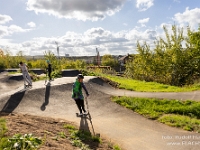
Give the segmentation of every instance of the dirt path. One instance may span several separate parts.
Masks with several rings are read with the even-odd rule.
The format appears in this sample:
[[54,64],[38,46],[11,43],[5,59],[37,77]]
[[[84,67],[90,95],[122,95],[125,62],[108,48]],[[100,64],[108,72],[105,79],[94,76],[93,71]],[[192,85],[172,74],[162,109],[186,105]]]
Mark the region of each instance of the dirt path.
[[[77,125],[84,124],[94,133],[101,133],[103,136],[116,142],[125,149],[130,150],[181,150],[198,150],[200,147],[200,134],[193,133],[189,132],[166,126],[155,121],[149,120],[141,116],[110,101],[110,95],[119,95],[151,97],[159,97],[183,99],[188,99],[199,100],[198,92],[184,93],[167,93],[163,94],[153,93],[148,93],[130,92],[122,90],[117,90],[102,82],[98,79],[94,77],[86,77],[85,80],[86,85],[91,96],[88,98],[91,117],[85,118],[78,118],[74,115],[78,110],[74,102],[71,98],[71,94],[72,82],[76,79],[73,77],[69,77],[65,78],[61,78],[49,83],[45,86],[43,81],[33,83],[33,88],[24,92],[21,87],[12,91],[0,95],[0,110],[7,112],[18,112],[32,114],[39,116],[47,116],[64,119],[70,121],[75,122]],[[192,146],[187,142],[193,142]],[[170,145],[172,141],[174,145]]]
[[[12,114],[1,114],[1,117],[5,118],[8,129],[7,133],[6,131],[6,136],[11,137],[17,133],[23,135],[28,133],[43,140],[43,144],[38,148],[41,150],[77,150],[81,149],[77,147],[72,145],[72,140],[70,140],[71,134],[67,128],[65,126],[70,125],[75,126],[77,130],[81,129],[85,129],[83,124],[82,124],[78,127],[72,122],[67,121],[63,119],[57,119],[49,117],[44,117],[31,115],[15,113],[10,113]],[[82,143],[86,145],[91,149],[100,150],[112,150],[114,143],[111,143],[109,140],[101,138],[101,143],[99,143],[90,139],[86,139],[82,140]],[[87,134],[89,133],[88,131]]]

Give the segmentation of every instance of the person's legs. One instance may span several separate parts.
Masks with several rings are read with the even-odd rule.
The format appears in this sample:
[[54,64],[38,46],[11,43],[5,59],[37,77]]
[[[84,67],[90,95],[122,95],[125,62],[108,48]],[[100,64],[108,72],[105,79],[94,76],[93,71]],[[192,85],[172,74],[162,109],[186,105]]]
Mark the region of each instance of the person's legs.
[[74,101],[76,101],[76,104],[80,112],[81,115],[82,113],[81,105],[81,101],[82,100],[78,99]]
[[30,81],[30,85],[32,85],[32,80],[29,74],[28,75],[28,80]]
[[29,85],[32,85],[32,81],[30,76],[28,72],[26,74],[26,78]]
[[80,105],[83,111],[86,112],[84,105],[84,100],[80,100]]
[[24,81],[24,88],[26,88],[26,74],[24,73],[22,73]]
[[48,71],[49,80],[52,80],[51,75],[51,71]]

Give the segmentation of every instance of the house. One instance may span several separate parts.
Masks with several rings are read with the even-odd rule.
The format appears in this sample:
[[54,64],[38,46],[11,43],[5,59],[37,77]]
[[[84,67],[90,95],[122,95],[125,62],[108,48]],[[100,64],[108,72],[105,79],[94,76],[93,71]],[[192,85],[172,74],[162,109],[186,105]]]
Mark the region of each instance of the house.
[[133,58],[133,55],[127,54],[128,55],[122,56],[120,57],[119,55],[118,60],[120,65],[119,72],[121,72],[125,71],[126,68],[125,67],[126,63],[131,59]]
[[127,55],[120,57],[118,60],[121,66],[124,66],[132,57],[132,55],[128,54]]

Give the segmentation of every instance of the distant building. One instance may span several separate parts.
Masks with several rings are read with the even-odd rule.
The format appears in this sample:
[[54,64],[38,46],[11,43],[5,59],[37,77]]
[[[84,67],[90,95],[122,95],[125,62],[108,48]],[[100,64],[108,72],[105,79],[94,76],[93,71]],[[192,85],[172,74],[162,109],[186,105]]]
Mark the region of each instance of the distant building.
[[65,57],[69,57],[70,55],[69,54],[65,54]]
[[127,55],[120,57],[118,60],[121,65],[124,66],[130,58],[131,56],[132,55],[128,54]]
[[133,55],[127,54],[127,55],[119,57],[118,62],[119,60],[120,66],[120,72],[123,71],[125,71],[125,66],[128,61],[133,58]]
[[41,59],[45,59],[44,55],[37,55],[35,56],[24,56],[26,60],[34,60]]

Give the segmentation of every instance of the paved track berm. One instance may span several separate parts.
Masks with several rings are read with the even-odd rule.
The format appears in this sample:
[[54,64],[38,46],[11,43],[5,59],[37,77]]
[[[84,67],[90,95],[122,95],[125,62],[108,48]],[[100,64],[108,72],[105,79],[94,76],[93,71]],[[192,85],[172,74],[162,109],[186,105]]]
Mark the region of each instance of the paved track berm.
[[[4,78],[0,76],[1,84],[5,91],[0,93],[0,108],[1,112],[16,112],[41,116],[46,116],[64,119],[70,121],[83,125],[90,130],[92,134],[100,133],[104,137],[113,141],[119,144],[119,146],[127,150],[200,150],[200,134],[188,132],[183,130],[167,126],[157,122],[145,118],[140,115],[118,105],[110,100],[111,95],[126,96],[151,97],[166,98],[187,99],[200,100],[199,96],[199,92],[171,93],[154,93],[134,92],[116,89],[112,87],[99,78],[98,77],[86,76],[84,80],[90,94],[88,98],[90,113],[90,117],[76,117],[76,113],[78,110],[74,102],[71,97],[71,93],[72,85],[75,80],[75,77],[66,77],[55,79],[55,80],[44,85],[44,81],[34,82],[32,88],[28,90],[23,90],[23,81],[15,81],[14,85],[9,79],[4,76]],[[2,79],[8,79],[7,81],[3,82]]]

